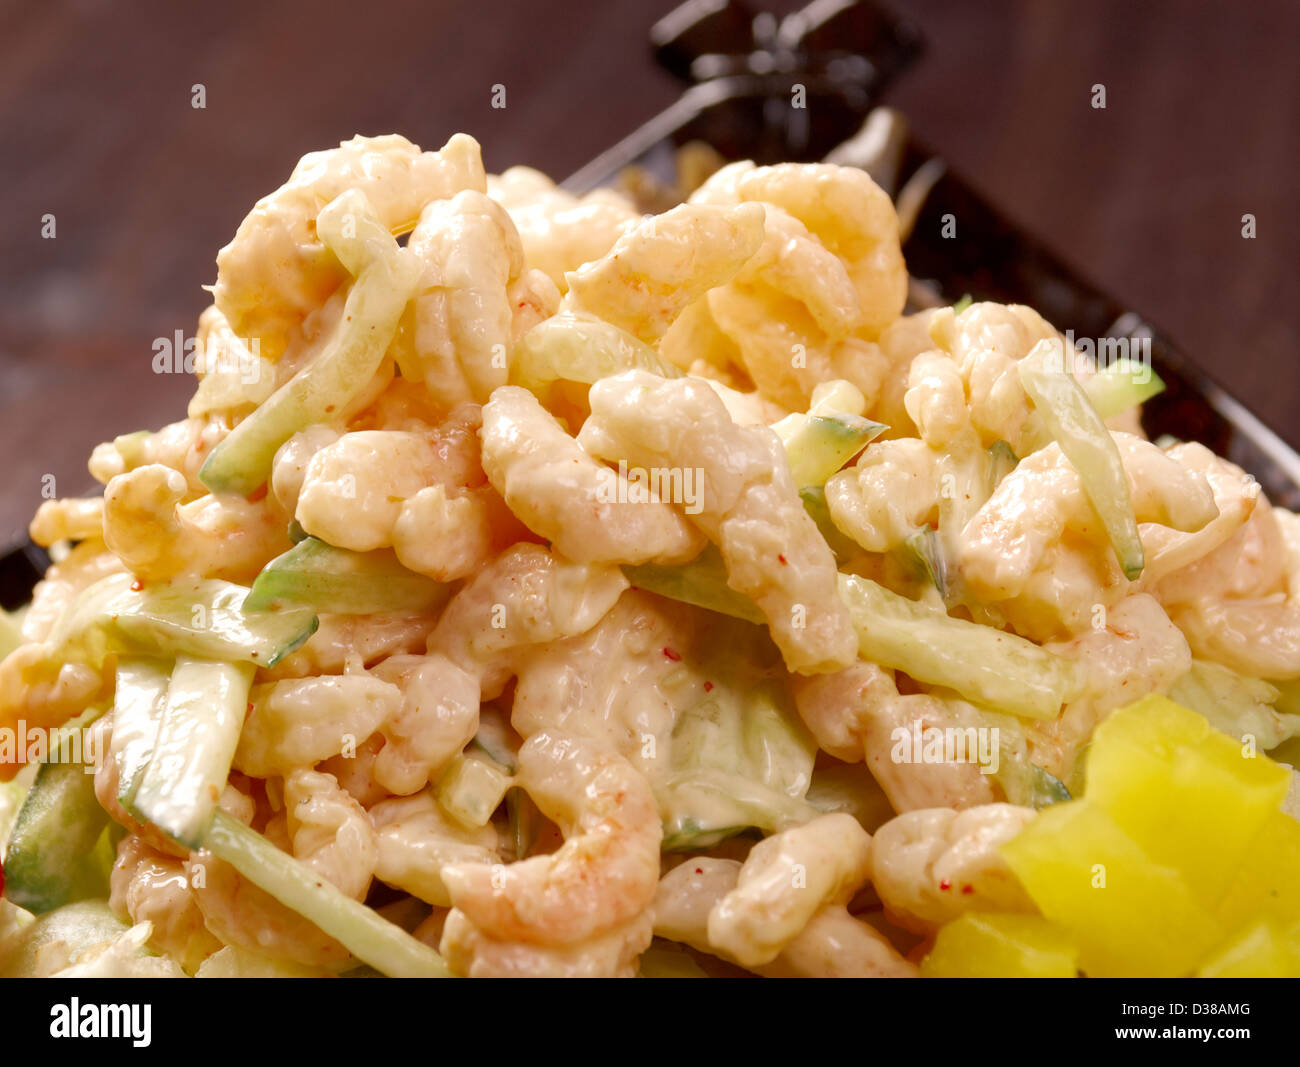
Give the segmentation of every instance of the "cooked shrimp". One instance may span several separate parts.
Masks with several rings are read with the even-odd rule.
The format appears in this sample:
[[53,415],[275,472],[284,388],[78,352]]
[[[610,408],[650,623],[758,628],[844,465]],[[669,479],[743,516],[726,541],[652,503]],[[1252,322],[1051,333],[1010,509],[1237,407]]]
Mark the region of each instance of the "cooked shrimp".
[[497,832],[490,823],[483,827],[469,829],[447,816],[439,806],[431,790],[426,789],[412,796],[388,798],[373,806],[368,813],[377,833],[378,849],[376,876],[387,884],[403,890],[436,907],[449,907],[452,899],[442,878],[442,871],[451,865],[470,863],[494,864],[500,861]]
[[630,978],[636,975],[638,957],[649,947],[653,934],[651,917],[644,912],[629,921],[576,944],[554,946],[492,939],[475,926],[463,912],[454,908],[447,917],[439,947],[453,971],[466,977],[520,978]]
[[483,933],[498,940],[557,946],[582,942],[631,921],[650,904],[658,879],[662,827],[654,797],[647,780],[619,755],[583,738],[548,730],[528,738],[518,753],[518,781],[542,812],[558,824],[566,839],[558,851],[496,868],[485,864],[457,864],[441,872],[454,904]]
[[378,859],[378,845],[375,832],[364,809],[328,774],[303,768],[295,770],[285,778],[283,795],[287,830],[294,855],[349,896],[359,900],[365,899]]

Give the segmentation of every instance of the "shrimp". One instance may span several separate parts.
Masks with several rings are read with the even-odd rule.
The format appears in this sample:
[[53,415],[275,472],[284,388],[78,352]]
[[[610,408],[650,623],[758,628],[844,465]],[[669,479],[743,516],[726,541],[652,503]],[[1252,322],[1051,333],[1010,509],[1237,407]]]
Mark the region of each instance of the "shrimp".
[[[407,335],[414,347],[410,356],[398,354],[402,365],[423,380],[435,402],[448,409],[466,402],[485,403],[494,388],[506,384],[510,347],[518,331],[513,320],[518,307],[510,291],[524,271],[524,254],[515,226],[503,208],[480,192],[464,191],[449,200],[434,201],[425,208],[407,246],[421,262],[422,271],[414,305],[414,329]],[[519,310],[527,310],[537,301],[555,311],[559,295],[534,285]],[[528,310],[529,318],[536,318],[536,309]]]
[[308,768],[369,738],[381,725],[397,716],[403,700],[401,689],[383,679],[362,674],[351,674],[338,677],[317,677],[255,685],[250,695],[252,710],[244,723],[233,763],[238,770],[257,778],[291,774],[295,769]]
[[401,136],[357,137],[329,151],[310,153],[302,158],[285,184],[260,201],[243,221],[232,241],[219,252],[214,301],[239,337],[261,339],[263,355],[276,361],[307,314],[320,306],[349,278],[344,267],[315,235],[315,222],[318,211],[348,189],[359,190],[368,198],[382,224],[395,234],[411,229],[427,204],[468,189],[483,192],[486,184],[478,143],[466,135],[456,134],[438,152],[424,152]]
[[382,881],[437,907],[450,907],[451,897],[441,875],[444,869],[455,864],[468,863],[494,864],[500,861],[497,832],[490,823],[480,828],[467,828],[444,815],[431,790],[426,789],[412,796],[386,799],[374,805],[368,813],[377,835],[378,853],[375,875]]
[[386,742],[375,758],[373,773],[376,782],[395,795],[404,796],[415,793],[436,779],[443,768],[473,737],[478,728],[479,690],[477,678],[442,655],[391,657],[376,666],[374,676],[397,685],[402,694],[400,709],[386,716],[378,727]]
[[350,662],[358,661],[368,667],[389,656],[423,652],[428,638],[437,621],[435,616],[426,614],[382,613],[371,615],[350,615],[323,613],[319,617],[319,628],[300,649],[288,656],[273,668],[259,671],[259,680],[273,681],[342,674]]
[[998,851],[1035,818],[1034,810],[997,802],[959,812],[946,808],[921,809],[903,813],[880,827],[872,840],[872,883],[884,905],[887,918],[897,926],[918,933],[927,933],[968,911],[1034,913],[1034,905]]
[[544,174],[525,166],[516,166],[487,179],[488,194],[508,211],[518,231],[526,264],[543,272],[553,284],[563,291],[567,273],[604,256],[620,236],[641,219],[631,202],[611,189],[598,189],[578,198],[559,188]]
[[316,424],[296,433],[277,450],[273,462],[269,488],[284,512],[293,516],[297,510],[299,498],[309,464],[316,453],[338,441],[342,434],[332,426]]
[[300,767],[284,779],[284,802],[287,830],[295,857],[309,865],[348,896],[358,900],[364,900],[377,864],[379,850],[375,831],[364,809],[328,774]]
[[112,441],[95,446],[89,462],[89,471],[96,480],[105,486],[115,477],[149,464],[160,464],[182,474],[186,481],[186,502],[207,494],[208,490],[199,479],[199,472],[211,452],[230,432],[230,424],[225,418],[208,415],[188,418],[168,425],[155,432],[138,432],[119,436]]
[[510,509],[572,561],[592,563],[684,562],[700,554],[705,539],[685,518],[649,489],[640,500],[630,493],[626,477],[603,466],[583,449],[525,388],[507,387],[497,390],[483,410],[482,444],[483,465],[488,477]]
[[529,738],[518,752],[518,782],[542,812],[558,824],[566,840],[556,853],[536,856],[502,867],[460,863],[443,869],[442,874],[453,904],[484,934],[497,940],[556,946],[582,942],[634,920],[651,903],[658,878],[662,825],[649,782],[621,756],[584,738],[546,730]]
[[207,495],[183,504],[188,489],[183,474],[160,464],[150,464],[120,475],[109,482],[104,495],[104,537],[108,546],[134,574],[148,581],[165,581],[182,574],[250,581],[268,561],[292,547],[286,532],[286,516],[270,495],[256,502],[228,495]]
[[[851,916],[844,906],[832,904],[819,907],[773,960],[750,968],[757,973],[772,977],[916,977],[917,968],[902,957],[885,936],[866,923]],[[652,907],[655,936],[686,944],[700,952],[729,958],[725,950],[711,943],[708,932],[709,918],[714,908],[736,889],[743,864],[738,860],[696,856],[671,869],[660,881]]]
[[479,678],[483,699],[497,698],[515,669],[512,665],[523,648],[575,636],[591,629],[613,606],[629,583],[620,569],[612,565],[572,564],[536,544],[524,543],[510,547],[470,580],[448,603],[427,643],[429,654],[440,653]]
[[895,755],[900,730],[909,735],[934,728],[962,730],[987,725],[981,712],[963,701],[926,694],[900,695],[890,674],[875,664],[860,662],[834,674],[796,679],[793,688],[798,712],[823,749],[846,762],[864,761],[896,812],[943,805],[963,810],[995,800],[992,780],[975,762],[900,762]]
[[920,439],[901,439],[878,442],[867,448],[855,466],[831,476],[825,487],[828,510],[836,527],[869,552],[885,552],[901,544],[920,527],[933,521],[938,514],[943,468],[943,455]]
[[771,430],[733,424],[722,402],[707,384],[687,378],[668,381],[642,371],[632,371],[599,381],[590,391],[591,414],[577,440],[591,453],[609,461],[625,460],[647,468],[696,469],[698,511],[691,520],[721,547],[730,586],[752,598],[766,618],[789,669],[811,674],[842,668],[857,659],[857,637],[836,591],[836,560],[800,500],[780,441]]
[[[1004,478],[990,498],[967,524],[961,535],[960,571],[976,595],[988,600],[1010,599],[1022,591],[1052,545],[1060,541],[1067,530],[1091,540],[1102,540],[1102,529],[1077,473],[1055,442],[1025,458]],[[1218,513],[1212,488],[1204,476],[1183,466],[1151,443],[1124,433],[1112,433],[1128,476],[1134,511],[1139,522],[1151,522],[1185,531],[1197,531],[1213,520]]]
[[638,957],[649,947],[653,934],[651,917],[645,912],[623,924],[573,945],[548,946],[512,941],[500,941],[489,937],[473,924],[463,912],[453,909],[447,916],[439,948],[454,972],[466,977],[603,978],[630,978],[636,975]]
[[763,241],[763,209],[755,204],[729,208],[683,205],[651,218],[621,236],[605,256],[571,272],[566,278],[569,291],[564,303],[571,308],[588,311],[651,344],[658,341],[681,312],[704,292],[731,279]]
[[82,541],[86,540],[103,541],[103,499],[99,497],[87,498],[66,498],[44,501],[40,506],[29,527],[29,534],[35,543],[47,548],[60,541]]
[[1137,593],[1126,597],[1105,613],[1104,626],[1086,631],[1068,641],[1047,643],[1043,647],[1057,655],[1081,663],[1085,687],[1078,697],[1066,704],[1059,718],[1047,722],[1035,721],[1024,724],[1031,760],[1063,781],[1070,777],[1078,754],[1109,711],[1154,692],[1164,692],[1192,667],[1192,657],[1188,642],[1156,600],[1148,594]]
[[707,919],[708,942],[747,967],[770,963],[789,945],[823,904],[845,904],[870,873],[870,836],[851,815],[835,812],[766,838],[751,850],[738,876],[737,885],[712,908]]
[[[113,661],[111,657],[99,668],[84,663],[65,660],[61,650],[52,644],[31,643],[21,645],[0,661],[0,737],[6,732],[10,738],[21,731],[20,724],[25,724],[28,737],[38,736],[38,731],[58,727],[111,694],[114,683]],[[31,745],[13,751],[11,756],[0,761],[0,782],[11,780],[27,762],[32,750]]]
[[128,834],[119,844],[111,874],[109,905],[116,914],[136,924],[152,923],[151,947],[176,961],[186,973],[193,974],[204,959],[223,946],[205,927],[202,913],[190,888],[182,859],[159,853],[135,834]]
[[52,636],[58,623],[84,590],[104,578],[126,572],[123,564],[100,540],[92,539],[75,546],[58,562],[52,565],[34,588],[31,602],[23,617],[21,632],[24,642],[44,642]]

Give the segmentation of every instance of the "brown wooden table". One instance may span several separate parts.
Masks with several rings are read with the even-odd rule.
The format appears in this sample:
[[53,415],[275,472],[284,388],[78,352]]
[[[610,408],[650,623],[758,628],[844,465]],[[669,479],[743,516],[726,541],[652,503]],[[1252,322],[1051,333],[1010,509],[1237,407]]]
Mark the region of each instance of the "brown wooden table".
[[[429,147],[459,129],[475,134],[492,169],[524,161],[562,177],[671,101],[680,88],[648,58],[647,29],[672,3],[655,1],[403,0],[197,3],[11,0],[0,10],[0,545],[17,538],[40,498],[42,475],[54,474],[60,494],[91,488],[84,461],[95,443],[126,431],[180,418],[193,381],[152,372],[153,340],[192,329],[215,271],[213,258],[255,199],[280,183],[301,154],[362,132],[398,131]],[[1300,153],[1299,5],[1286,0],[1033,2],[1029,0],[895,0],[927,37],[928,52],[890,94],[919,132],[1009,213],[1166,330],[1275,428],[1300,445],[1296,253],[1300,224],[1293,197]],[[1089,106],[1096,82],[1108,89],[1104,112]],[[1258,237],[1240,237],[1245,212],[1257,216]],[[491,107],[495,84],[506,86],[506,108]],[[194,84],[205,86],[206,108],[191,107]],[[41,237],[46,214],[55,217],[55,239]]]

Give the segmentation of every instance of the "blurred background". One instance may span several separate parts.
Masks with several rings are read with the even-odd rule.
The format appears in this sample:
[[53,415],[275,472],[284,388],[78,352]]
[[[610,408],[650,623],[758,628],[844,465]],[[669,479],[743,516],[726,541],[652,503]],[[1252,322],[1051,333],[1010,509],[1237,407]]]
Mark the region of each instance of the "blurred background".
[[[283,182],[300,155],[360,133],[400,132],[429,149],[459,129],[478,137],[490,170],[526,162],[562,179],[673,101],[683,86],[654,64],[647,44],[650,26],[674,5],[668,0],[402,0],[226,1],[219,5],[153,0],[11,0],[0,6],[0,548],[20,539],[49,473],[63,496],[92,488],[84,463],[95,442],[182,417],[193,379],[152,373],[153,339],[191,332],[215,275],[214,257],[256,199]],[[1150,319],[1293,445],[1300,445],[1300,320],[1297,295],[1300,222],[1294,191],[1300,163],[1300,5],[1293,0],[886,0],[921,32],[927,48],[884,98],[909,116],[914,130],[1015,222],[1040,236],[1084,274]],[[1092,85],[1106,85],[1106,110],[1090,107]],[[1241,237],[1246,212],[1258,220],[1255,240]],[[506,86],[506,107],[492,107],[493,85]],[[753,4],[783,14],[799,3]],[[192,107],[196,84],[204,86],[204,108]]]

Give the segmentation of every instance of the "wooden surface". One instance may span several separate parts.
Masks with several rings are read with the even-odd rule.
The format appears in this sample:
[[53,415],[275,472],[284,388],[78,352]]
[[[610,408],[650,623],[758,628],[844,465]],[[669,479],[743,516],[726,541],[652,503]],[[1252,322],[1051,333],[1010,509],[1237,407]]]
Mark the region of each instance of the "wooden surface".
[[[100,439],[181,418],[192,380],[152,373],[153,340],[192,329],[214,275],[214,257],[253,202],[282,181],[300,155],[358,133],[398,131],[429,147],[459,129],[475,134],[492,169],[524,161],[562,177],[669,103],[680,88],[648,58],[646,30],[672,3],[619,0],[476,0],[471,4],[434,0],[191,3],[30,0],[0,5],[0,542],[17,537],[40,498],[42,475],[54,474],[61,495],[90,489],[84,459]],[[895,0],[926,35],[928,52],[891,93],[921,134],[1014,218],[1043,235],[1081,269],[1159,324],[1283,435],[1300,445],[1296,251],[1300,238],[1294,191],[1300,155],[1299,5],[1285,0],[1219,2]],[[1258,218],[1257,239],[1241,238],[1241,215]],[[1107,109],[1089,107],[1095,83],[1107,88]],[[206,108],[191,107],[193,84],[205,86]],[[45,214],[55,215],[56,238],[40,236]],[[506,86],[506,108],[490,106],[496,84]]]

